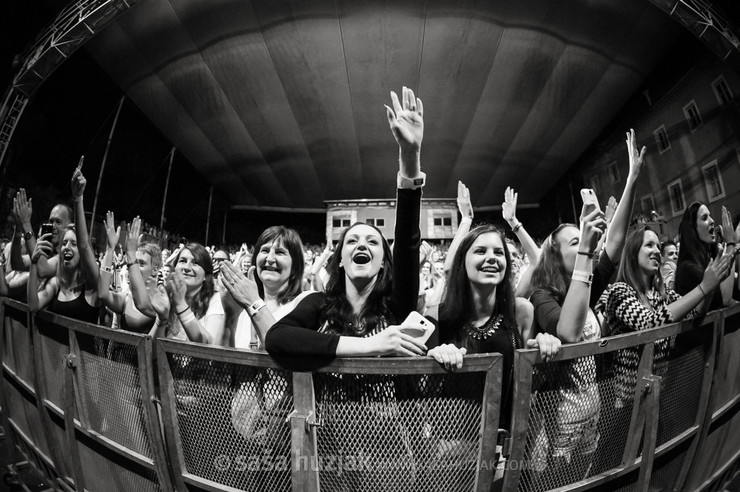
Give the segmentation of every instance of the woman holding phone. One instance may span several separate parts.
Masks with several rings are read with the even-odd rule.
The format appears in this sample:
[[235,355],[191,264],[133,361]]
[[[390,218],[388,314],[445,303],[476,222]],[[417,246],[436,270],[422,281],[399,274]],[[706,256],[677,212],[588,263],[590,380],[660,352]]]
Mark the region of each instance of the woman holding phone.
[[[285,367],[294,370],[311,370],[331,362],[335,357],[371,355],[424,355],[425,347],[411,336],[401,332],[402,322],[416,307],[419,280],[418,267],[420,237],[419,222],[421,194],[424,179],[419,160],[423,131],[423,104],[410,89],[404,87],[401,100],[391,91],[393,108],[386,106],[387,119],[399,147],[399,164],[394,253],[381,232],[376,227],[363,223],[357,223],[344,230],[339,240],[337,250],[327,266],[330,276],[326,292],[312,293],[302,300],[294,310],[275,324],[266,335],[266,350]],[[269,323],[272,319],[257,321]]]

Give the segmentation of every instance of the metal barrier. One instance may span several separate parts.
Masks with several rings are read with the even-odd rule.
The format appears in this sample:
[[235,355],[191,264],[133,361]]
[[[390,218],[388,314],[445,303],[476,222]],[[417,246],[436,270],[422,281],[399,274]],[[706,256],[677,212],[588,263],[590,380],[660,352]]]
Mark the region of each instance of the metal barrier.
[[500,355],[468,355],[463,370],[450,374],[428,358],[376,358],[339,360],[315,373],[293,373],[280,368],[268,355],[166,340],[99,327],[44,313],[29,317],[27,306],[4,298],[0,301],[3,423],[23,453],[61,489],[98,491],[121,490],[407,490],[411,491],[516,490],[719,490],[740,471],[740,328],[740,307],[713,313],[699,320],[565,347],[554,362],[542,363],[536,350],[518,350],[515,355],[514,394],[511,436],[503,441],[503,460],[496,456],[502,370]]

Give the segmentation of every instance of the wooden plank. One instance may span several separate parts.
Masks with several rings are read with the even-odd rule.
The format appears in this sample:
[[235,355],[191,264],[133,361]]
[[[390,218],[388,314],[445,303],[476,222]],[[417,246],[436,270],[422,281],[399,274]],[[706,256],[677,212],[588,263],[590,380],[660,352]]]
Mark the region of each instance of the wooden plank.
[[635,377],[637,382],[634,391],[632,412],[629,431],[620,466],[625,467],[633,465],[636,461],[640,443],[644,434],[646,413],[647,397],[643,381],[651,375],[653,367],[654,355],[654,343],[649,343],[642,346],[640,350],[640,360]]
[[319,490],[319,468],[313,465],[318,463],[318,458],[316,426],[320,426],[319,418],[317,414],[312,374],[295,372],[292,379],[293,391],[294,410],[289,416],[291,431],[291,475],[293,492],[313,492]]
[[654,454],[657,438],[659,414],[659,401],[662,378],[652,375],[642,379],[641,383],[647,394],[645,433],[644,441],[642,450],[643,458],[641,462],[640,472],[638,482],[639,489],[643,492],[648,492],[650,489],[650,483],[654,458]]
[[497,359],[495,364],[486,372],[482,405],[481,422],[482,429],[481,444],[478,456],[476,477],[474,489],[478,492],[488,492],[491,488],[495,471],[493,459],[496,455],[500,417],[500,409],[502,397],[501,393],[503,385],[503,357]]

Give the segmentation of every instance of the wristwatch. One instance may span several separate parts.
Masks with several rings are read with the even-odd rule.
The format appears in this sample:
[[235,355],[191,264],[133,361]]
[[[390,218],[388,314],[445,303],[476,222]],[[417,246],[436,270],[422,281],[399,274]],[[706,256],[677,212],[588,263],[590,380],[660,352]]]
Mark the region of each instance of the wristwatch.
[[404,177],[403,177],[400,172],[397,175],[397,187],[400,189],[417,189],[425,185],[426,174],[420,171],[419,177],[413,179]]
[[263,299],[259,299],[247,307],[247,314],[251,317],[255,316],[259,311],[260,310],[266,306],[266,304]]
[[25,241],[27,241],[34,237],[34,235],[32,231],[27,231],[23,233],[23,237]]

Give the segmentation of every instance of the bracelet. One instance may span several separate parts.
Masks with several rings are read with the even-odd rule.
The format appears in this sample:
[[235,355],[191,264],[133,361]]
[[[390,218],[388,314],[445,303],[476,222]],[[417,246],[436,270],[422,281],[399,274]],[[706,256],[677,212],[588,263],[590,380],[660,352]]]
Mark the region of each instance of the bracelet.
[[114,270],[113,269],[111,266],[101,266],[100,271],[112,274]]
[[517,224],[512,227],[512,232],[514,232],[516,234],[518,230],[522,227],[522,223],[521,222],[517,222]]
[[593,274],[578,270],[574,270],[572,276],[572,280],[580,281],[590,286],[592,282],[593,278]]
[[138,263],[136,262],[126,262],[126,267],[130,269],[133,266],[138,266]]
[[247,307],[247,312],[250,317],[252,317],[256,315],[259,311],[260,310],[266,306],[266,304],[263,299],[259,299]]
[[581,250],[577,251],[577,254],[587,256],[587,257],[592,259],[595,258],[595,253],[591,253],[584,251],[579,251]]
[[702,284],[698,284],[698,286],[697,286],[701,292],[704,298],[708,297],[702,286],[700,285]]
[[736,244],[735,242],[726,242],[725,245],[726,247],[733,246],[733,247],[737,245]]
[[179,316],[186,312],[186,311],[191,308],[188,305],[187,307],[182,310],[183,311],[176,312],[176,315]]
[[183,324],[187,323],[196,319],[194,313],[190,312],[185,315],[180,317],[180,323]]
[[422,172],[419,173],[419,177],[415,178],[407,178],[403,176],[398,171],[397,178],[397,187],[400,189],[417,189],[425,186],[426,174]]

